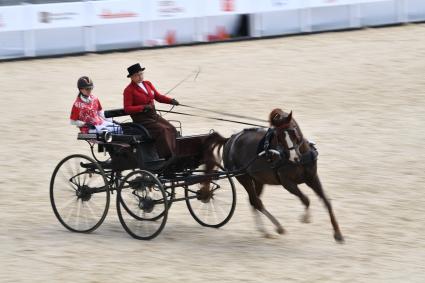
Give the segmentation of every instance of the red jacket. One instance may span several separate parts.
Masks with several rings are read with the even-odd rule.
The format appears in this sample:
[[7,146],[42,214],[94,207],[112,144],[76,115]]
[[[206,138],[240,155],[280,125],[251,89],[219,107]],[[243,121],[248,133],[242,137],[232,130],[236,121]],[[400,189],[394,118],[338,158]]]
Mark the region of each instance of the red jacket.
[[145,105],[150,105],[153,107],[154,103],[154,99],[159,102],[164,103],[171,104],[172,98],[166,96],[159,93],[155,88],[150,81],[142,81],[143,84],[148,92],[147,94],[137,83],[131,82],[125,89],[123,94],[124,96],[124,110],[127,114],[131,114],[136,113],[143,111]]

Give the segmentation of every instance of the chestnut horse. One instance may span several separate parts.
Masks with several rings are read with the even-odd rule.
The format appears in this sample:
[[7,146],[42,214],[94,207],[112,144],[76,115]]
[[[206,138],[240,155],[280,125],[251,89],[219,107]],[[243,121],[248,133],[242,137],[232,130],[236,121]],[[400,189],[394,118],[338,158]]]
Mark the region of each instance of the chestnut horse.
[[265,135],[266,131],[262,129],[246,129],[228,138],[223,137],[217,133],[213,134],[207,142],[209,146],[205,150],[205,155],[211,159],[207,163],[207,169],[212,169],[214,165],[220,163],[220,158],[211,158],[215,149],[223,147],[222,159],[225,167],[228,171],[242,170],[242,174],[235,176],[239,183],[243,185],[249,196],[249,200],[254,209],[259,230],[269,237],[263,226],[259,212],[263,213],[275,226],[277,233],[284,234],[284,229],[277,219],[266,210],[260,198],[265,184],[276,185],[282,185],[285,189],[299,198],[305,207],[305,213],[302,220],[309,223],[309,199],[300,190],[298,185],[304,183],[312,189],[324,203],[328,211],[334,231],[334,237],[336,241],[343,242],[344,240],[336,219],[330,202],[325,195],[317,171],[317,152],[312,144],[305,139],[297,123],[292,117],[292,112],[288,114],[280,109],[274,109],[269,116],[270,125],[273,132],[269,140],[270,146],[265,151],[258,146]]

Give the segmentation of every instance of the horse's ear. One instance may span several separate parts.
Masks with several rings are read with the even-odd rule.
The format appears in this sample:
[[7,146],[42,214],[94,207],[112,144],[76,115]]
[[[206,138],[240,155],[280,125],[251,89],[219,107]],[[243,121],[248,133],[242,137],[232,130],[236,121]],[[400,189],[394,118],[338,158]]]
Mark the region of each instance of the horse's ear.
[[284,120],[282,123],[283,124],[287,124],[291,122],[292,118],[292,109],[291,111],[288,115]]

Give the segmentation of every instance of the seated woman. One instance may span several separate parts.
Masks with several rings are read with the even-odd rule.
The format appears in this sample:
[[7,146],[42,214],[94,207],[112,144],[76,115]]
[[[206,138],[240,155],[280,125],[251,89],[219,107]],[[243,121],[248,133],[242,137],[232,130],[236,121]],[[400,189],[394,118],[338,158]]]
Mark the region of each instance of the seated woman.
[[91,94],[94,85],[91,79],[86,76],[78,78],[77,86],[79,90],[79,93],[73,105],[70,116],[71,124],[76,125],[82,133],[99,133],[106,130],[106,131],[118,134],[122,132],[121,126],[109,119],[105,118],[100,102],[97,97]]
[[124,89],[124,109],[126,113],[130,115],[133,121],[140,124],[145,127],[156,141],[156,147],[160,156],[167,159],[174,156],[176,153],[176,138],[177,132],[174,126],[155,112],[154,100],[163,103],[175,105],[179,105],[179,102],[176,100],[161,94],[157,91],[151,82],[144,80],[143,71],[146,69],[139,64],[135,64],[127,68],[128,73],[127,77],[131,79],[130,84]]

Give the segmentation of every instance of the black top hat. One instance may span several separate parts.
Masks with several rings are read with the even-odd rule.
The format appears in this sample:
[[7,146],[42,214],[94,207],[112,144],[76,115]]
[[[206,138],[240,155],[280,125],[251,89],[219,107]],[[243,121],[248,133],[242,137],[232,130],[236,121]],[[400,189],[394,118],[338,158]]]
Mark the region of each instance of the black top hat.
[[141,67],[139,63],[138,63],[136,64],[135,64],[127,68],[129,74],[127,76],[128,78],[137,73],[141,71],[144,71],[145,69],[145,67]]

